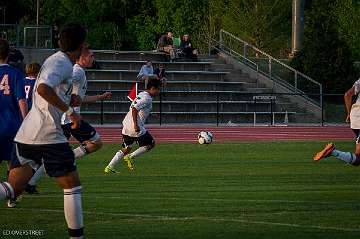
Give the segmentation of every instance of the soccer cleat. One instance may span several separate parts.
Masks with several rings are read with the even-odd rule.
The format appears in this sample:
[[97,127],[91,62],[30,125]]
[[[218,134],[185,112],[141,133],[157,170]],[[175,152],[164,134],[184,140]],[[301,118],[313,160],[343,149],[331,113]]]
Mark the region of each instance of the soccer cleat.
[[25,189],[25,191],[29,194],[39,194],[39,193],[36,188],[36,185],[30,185],[28,183]]
[[323,158],[328,157],[332,154],[331,153],[335,148],[334,144],[332,143],[330,143],[326,145],[323,150],[322,150],[315,155],[313,159],[316,161],[318,161],[322,159]]
[[107,174],[114,174],[119,173],[117,171],[109,166],[108,166],[104,169],[104,173]]
[[131,160],[130,156],[128,155],[126,155],[123,159],[126,163],[128,168],[130,169],[128,170],[134,170],[134,165],[132,161]]

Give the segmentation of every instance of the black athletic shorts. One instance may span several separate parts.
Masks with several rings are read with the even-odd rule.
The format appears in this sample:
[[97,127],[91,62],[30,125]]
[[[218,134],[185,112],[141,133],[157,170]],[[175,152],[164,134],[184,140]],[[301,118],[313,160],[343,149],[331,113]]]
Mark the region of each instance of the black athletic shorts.
[[50,177],[58,177],[63,176],[71,172],[76,171],[75,159],[74,154],[69,144],[69,143],[50,144],[44,145],[33,145],[23,144],[15,142],[15,146],[12,155],[11,168],[19,167],[28,163],[33,169],[37,169],[39,165],[43,164],[46,172]]
[[94,140],[94,138],[97,134],[96,130],[88,123],[82,120],[78,129],[72,129],[71,127],[72,123],[67,124],[63,125],[62,126],[63,131],[65,136],[69,139],[71,136],[72,135],[75,139],[81,143],[82,143],[85,141]]
[[146,133],[139,137],[133,137],[126,135],[122,135],[123,137],[123,143],[122,145],[125,149],[126,147],[130,147],[136,142],[137,142],[139,147],[154,145],[155,143],[154,139],[153,138],[149,132],[147,131]]

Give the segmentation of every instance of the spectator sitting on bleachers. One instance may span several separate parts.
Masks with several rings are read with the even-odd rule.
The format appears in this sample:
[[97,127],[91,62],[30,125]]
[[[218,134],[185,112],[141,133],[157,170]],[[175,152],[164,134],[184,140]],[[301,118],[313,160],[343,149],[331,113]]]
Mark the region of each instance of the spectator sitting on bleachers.
[[158,77],[154,74],[154,70],[152,65],[152,61],[148,60],[141,68],[139,74],[138,72],[137,78],[141,80],[141,81],[145,83],[145,90],[149,79],[155,79]]
[[159,64],[159,68],[158,66],[154,71],[154,75],[156,75],[156,78],[162,82],[160,83],[164,86],[166,85],[166,81],[167,79],[165,77],[165,69],[163,64]]
[[197,61],[197,50],[195,49],[194,48],[189,36],[187,34],[182,37],[180,45],[181,52],[185,55],[185,57],[192,60],[193,61]]
[[170,32],[169,32],[165,35],[161,36],[158,42],[157,46],[157,50],[164,52],[170,55],[170,61],[171,61],[175,60],[176,56],[175,51],[173,44],[173,34]]

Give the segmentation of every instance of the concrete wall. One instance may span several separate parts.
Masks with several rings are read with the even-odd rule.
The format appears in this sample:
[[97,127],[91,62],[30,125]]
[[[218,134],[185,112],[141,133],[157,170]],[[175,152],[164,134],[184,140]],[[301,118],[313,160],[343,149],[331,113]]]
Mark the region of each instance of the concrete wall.
[[37,62],[41,64],[45,61],[45,59],[57,51],[56,49],[44,49],[26,48],[16,48],[21,51],[24,56],[24,60],[26,64],[34,62]]

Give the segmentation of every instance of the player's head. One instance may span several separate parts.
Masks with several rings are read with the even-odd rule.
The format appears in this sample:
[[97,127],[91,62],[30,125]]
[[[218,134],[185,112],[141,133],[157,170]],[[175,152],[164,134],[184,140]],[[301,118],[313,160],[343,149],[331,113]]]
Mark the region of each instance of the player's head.
[[83,67],[86,68],[88,68],[92,66],[94,61],[94,54],[92,50],[91,50],[89,45],[87,44],[85,44],[85,45],[82,49],[80,57],[78,61],[76,62],[79,64]]
[[148,83],[147,84],[146,90],[151,96],[155,96],[159,94],[160,92],[161,84],[160,80],[156,79],[149,79]]
[[30,77],[34,77],[36,78],[39,72],[41,67],[39,63],[34,62],[34,63],[27,64],[25,69],[26,75]]
[[169,32],[168,31],[167,36],[169,39],[173,39],[173,33],[171,32]]
[[10,49],[8,41],[4,39],[0,39],[0,61],[3,62],[7,62],[7,61],[9,54]]
[[63,26],[60,31],[59,38],[59,43],[60,49],[64,52],[75,52],[79,53],[77,59],[80,56],[81,50],[85,41],[86,35],[86,29],[79,24],[71,23],[70,23]]

